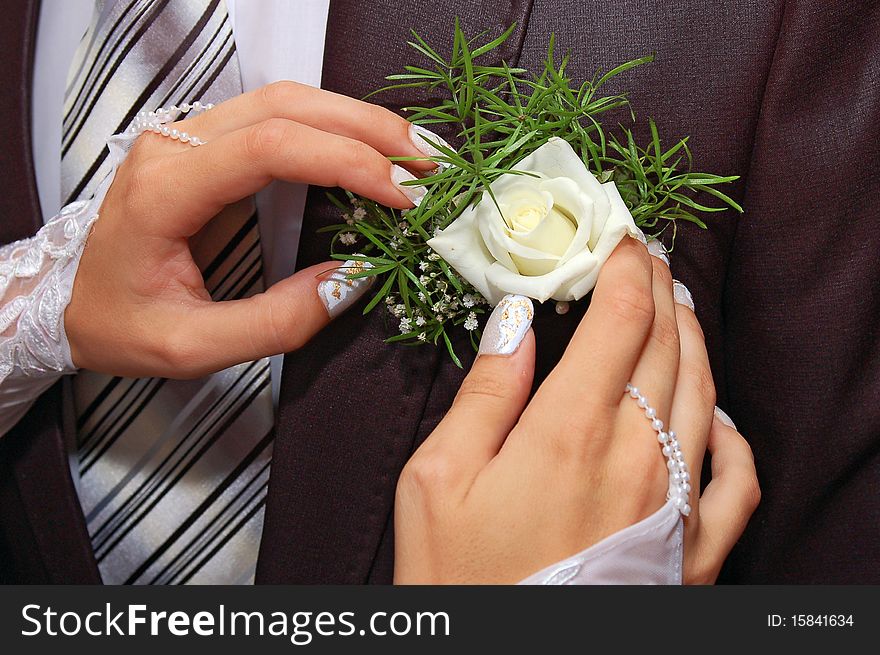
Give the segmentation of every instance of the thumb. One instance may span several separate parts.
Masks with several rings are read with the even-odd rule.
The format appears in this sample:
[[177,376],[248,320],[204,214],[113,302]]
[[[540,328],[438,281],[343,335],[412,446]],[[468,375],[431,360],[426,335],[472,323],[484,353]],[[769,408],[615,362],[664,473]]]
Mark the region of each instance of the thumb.
[[473,478],[498,453],[511,430],[516,424],[527,402],[532,385],[535,361],[535,339],[531,326],[534,310],[531,300],[520,295],[507,295],[499,302],[486,324],[480,345],[478,357],[464,380],[451,408],[438,427],[421,448],[443,454],[443,458],[455,472]]
[[202,345],[203,352],[195,355],[204,362],[205,372],[219,370],[238,363],[296,350],[304,345],[318,332],[362,297],[372,285],[373,277],[348,279],[349,275],[360,274],[372,266],[368,263],[349,260],[343,263],[332,261],[308,267],[277,283],[264,292],[245,299],[216,302],[206,302],[186,316],[197,336],[192,341]]

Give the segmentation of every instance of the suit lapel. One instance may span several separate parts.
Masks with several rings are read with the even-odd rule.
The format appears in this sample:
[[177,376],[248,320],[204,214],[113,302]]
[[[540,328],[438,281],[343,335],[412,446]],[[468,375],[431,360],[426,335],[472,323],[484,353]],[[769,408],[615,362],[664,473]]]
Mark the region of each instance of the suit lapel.
[[[334,323],[307,346],[285,358],[273,464],[257,579],[262,582],[337,583],[391,582],[391,513],[398,474],[439,410],[431,405],[432,385],[458,386],[459,371],[437,377],[443,354],[437,349],[393,346],[382,343],[392,327],[385,312],[378,310],[363,318],[356,308]],[[323,87],[358,98],[381,86],[386,75],[397,71],[415,55],[406,44],[411,27],[444,50],[451,46],[453,17],[458,15],[468,33],[488,28],[496,32],[516,21],[520,26],[498,57],[516,60],[530,3],[522,1],[485,4],[450,0],[385,4],[340,0],[331,3],[325,50]],[[338,222],[338,210],[325,200],[323,189],[311,189],[298,256],[299,268],[326,260],[329,240],[314,231],[323,225]],[[394,111],[419,99],[411,94],[396,91],[375,98]],[[458,345],[462,353],[470,346]]]
[[[76,583],[100,582],[78,499],[71,479],[62,425],[61,384],[45,394],[15,428],[0,440],[0,506],[3,518],[0,522],[0,579],[11,582]],[[4,64],[0,69],[0,114],[5,118],[0,124],[0,171],[0,198],[3,220],[0,224],[0,243],[8,243],[32,235],[42,224],[31,150],[30,108],[33,61],[39,0],[22,0],[8,4],[0,14],[0,31],[5,48]]]

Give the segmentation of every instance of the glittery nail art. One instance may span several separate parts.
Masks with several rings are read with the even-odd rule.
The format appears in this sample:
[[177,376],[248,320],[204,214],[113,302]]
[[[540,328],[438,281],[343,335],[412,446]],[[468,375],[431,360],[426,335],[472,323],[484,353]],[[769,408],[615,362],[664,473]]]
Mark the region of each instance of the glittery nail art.
[[318,283],[317,290],[320,299],[325,306],[330,317],[335,318],[360,298],[370,287],[374,278],[370,277],[354,279],[347,279],[347,276],[363,272],[368,269],[374,267],[368,262],[348,260],[339,268],[335,270],[325,279]]
[[511,355],[517,350],[521,342],[531,325],[534,315],[534,309],[532,301],[527,297],[519,295],[507,295],[499,303],[492,312],[484,330],[479,349],[479,355]]

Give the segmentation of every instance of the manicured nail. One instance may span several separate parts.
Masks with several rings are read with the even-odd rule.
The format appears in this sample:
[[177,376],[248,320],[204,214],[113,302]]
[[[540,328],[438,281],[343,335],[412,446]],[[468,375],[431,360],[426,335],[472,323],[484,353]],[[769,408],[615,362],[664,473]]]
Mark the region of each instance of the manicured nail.
[[659,259],[669,266],[670,262],[665,245],[658,239],[653,239],[648,242],[647,247],[649,254]]
[[507,295],[499,303],[493,311],[486,324],[479,347],[478,355],[510,355],[515,353],[532,323],[534,315],[534,309],[532,301],[527,297],[519,295]]
[[730,417],[722,410],[716,406],[714,412],[716,417],[725,425],[735,430],[736,430],[736,426]]
[[352,279],[347,279],[347,276],[363,272],[373,267],[372,263],[360,261],[348,260],[318,284],[317,289],[319,297],[324,305],[330,318],[335,318],[358,300],[371,286],[375,278],[371,277]]
[[[454,150],[444,139],[423,126],[412,124],[409,129],[409,135],[412,142],[415,147],[427,156],[433,158],[446,156],[441,151],[432,144],[439,144],[451,150]],[[438,166],[442,169],[446,168],[450,165],[445,162],[438,162]]]
[[391,171],[391,180],[397,187],[415,206],[419,206],[427,191],[424,186],[404,186],[402,182],[412,181],[417,179],[414,175],[399,165],[393,165]]
[[634,239],[647,246],[648,244],[647,238],[643,232],[639,228],[635,228],[635,232],[628,232],[629,236]]
[[682,283],[674,279],[673,283],[674,301],[687,307],[692,311],[695,308],[692,296],[687,287]]

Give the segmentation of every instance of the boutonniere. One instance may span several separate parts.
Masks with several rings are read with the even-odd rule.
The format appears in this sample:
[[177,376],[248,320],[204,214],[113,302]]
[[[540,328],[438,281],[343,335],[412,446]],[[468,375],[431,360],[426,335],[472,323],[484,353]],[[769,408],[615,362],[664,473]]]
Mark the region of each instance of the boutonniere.
[[[535,72],[502,64],[483,63],[511,35],[513,27],[491,41],[484,34],[468,40],[456,21],[452,51],[444,58],[414,31],[411,45],[424,61],[386,79],[392,83],[374,93],[400,88],[425,89],[431,98],[442,97],[436,105],[406,107],[408,120],[420,127],[452,126],[455,147],[423,130],[417,131],[431,148],[438,167],[431,175],[405,184],[423,188],[424,195],[415,209],[396,211],[349,193],[347,199],[331,195],[344,221],[323,229],[333,232],[332,257],[358,263],[349,278],[376,277],[377,290],[363,312],[382,307],[393,317],[394,333],[387,342],[443,344],[457,365],[461,366],[449,335],[454,330],[466,330],[476,350],[480,337],[481,317],[507,293],[523,294],[539,302],[554,300],[560,313],[593,290],[600,268],[624,235],[658,237],[668,229],[673,242],[677,221],[683,220],[707,227],[697,214],[742,208],[717,187],[739,178],[691,171],[691,156],[686,137],[667,147],[662,145],[655,122],[648,120],[650,142],[638,144],[630,126],[605,127],[601,121],[603,113],[626,106],[634,123],[635,116],[625,94],[603,95],[602,88],[608,80],[653,60],[653,55],[633,60],[586,81],[571,80],[566,73],[568,58],[556,61],[552,36],[543,69]],[[701,191],[720,202],[709,207],[694,200]]]

